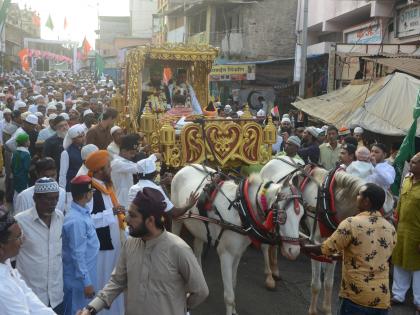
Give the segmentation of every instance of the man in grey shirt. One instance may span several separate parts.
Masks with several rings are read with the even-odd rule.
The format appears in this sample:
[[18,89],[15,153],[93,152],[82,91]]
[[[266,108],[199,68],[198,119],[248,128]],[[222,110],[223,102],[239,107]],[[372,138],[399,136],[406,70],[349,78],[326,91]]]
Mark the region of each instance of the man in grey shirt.
[[112,274],[109,282],[79,315],[88,315],[95,314],[104,308],[108,308],[117,296],[127,289],[126,300],[126,315],[148,315],[152,314],[169,315],[184,315],[191,309],[203,302],[209,293],[202,271],[190,247],[179,237],[164,230],[163,218],[166,205],[164,201],[164,197],[160,191],[152,188],[146,188],[138,192],[129,209],[127,220],[130,236],[122,248],[118,263]]

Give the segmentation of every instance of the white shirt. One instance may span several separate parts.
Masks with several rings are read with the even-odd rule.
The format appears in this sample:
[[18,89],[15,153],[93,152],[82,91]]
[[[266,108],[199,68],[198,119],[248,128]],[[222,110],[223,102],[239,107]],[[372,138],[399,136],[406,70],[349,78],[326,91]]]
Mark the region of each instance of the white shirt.
[[[18,194],[14,201],[14,213],[15,215],[23,211],[31,208],[35,206],[34,199],[33,201],[34,190],[34,186],[31,186]],[[62,188],[60,186],[59,199],[56,208],[64,213],[65,211],[66,191]]]
[[49,228],[39,217],[35,208],[31,208],[18,214],[15,217],[25,236],[25,239],[16,258],[16,267],[27,284],[45,305],[49,305],[54,308],[63,302],[63,276],[62,253],[62,231],[64,216],[62,212],[57,210],[53,213],[51,223]]
[[372,164],[372,163],[364,161],[354,161],[346,168],[346,172],[350,174],[358,177],[363,179],[373,174],[374,168]]
[[49,126],[40,131],[38,135],[37,142],[43,142],[52,136],[55,135],[56,132]]
[[372,183],[376,184],[381,187],[386,191],[388,190],[393,183],[395,179],[396,174],[394,168],[386,162],[376,164],[372,174],[366,178],[366,181]]
[[107,150],[109,153],[112,161],[112,159],[113,159],[120,154],[120,149],[118,145],[113,141],[108,145]]
[[3,121],[3,132],[11,136],[18,128],[19,127],[12,122],[7,122],[4,118]]
[[21,277],[18,270],[14,269],[10,266],[10,261],[6,261],[6,263],[0,263],[0,307],[2,315],[55,315],[52,309],[45,306],[29,287]]
[[147,187],[155,189],[160,191],[164,197],[165,198],[164,202],[167,204],[165,211],[166,212],[170,211],[174,206],[161,187],[157,185],[153,182],[149,180],[147,180],[141,179],[137,184],[132,186],[129,191],[128,196],[128,203],[131,204],[131,203],[135,198],[138,192],[143,190],[143,189]]
[[129,205],[128,197],[128,193],[129,189],[133,186],[133,174],[141,173],[141,168],[138,163],[134,163],[118,155],[114,157],[111,163],[111,176],[113,184],[119,203],[127,209]]
[[60,161],[60,162],[59,182],[59,186],[63,188],[64,189],[66,188],[67,178],[66,179],[69,166],[69,156],[67,151],[65,150],[63,150],[61,154]]

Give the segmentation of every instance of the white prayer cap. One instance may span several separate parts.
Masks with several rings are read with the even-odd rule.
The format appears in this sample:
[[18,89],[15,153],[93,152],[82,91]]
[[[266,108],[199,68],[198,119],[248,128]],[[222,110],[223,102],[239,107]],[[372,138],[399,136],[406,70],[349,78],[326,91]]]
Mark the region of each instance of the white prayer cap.
[[238,117],[241,117],[244,113],[244,112],[240,110],[238,111],[237,112]]
[[13,112],[8,108],[6,108],[3,110],[3,114],[10,114]]
[[26,103],[22,101],[16,101],[14,105],[14,110],[19,110],[20,108],[24,108],[26,107]]
[[291,122],[290,118],[282,116],[284,117],[282,118],[281,123],[282,123],[286,122],[291,123]]
[[30,104],[32,105],[29,105],[28,111],[34,114],[37,112],[38,106],[34,104]]
[[59,192],[59,186],[57,182],[51,178],[45,177],[39,179],[35,182],[34,189],[34,194],[50,193]]
[[81,150],[81,157],[84,162],[88,156],[88,155],[99,150],[99,149],[96,145],[92,144],[88,144],[84,146],[83,146]]
[[319,132],[318,132],[317,128],[316,128],[312,126],[311,127],[307,127],[306,130],[308,132],[316,138],[319,136]]
[[155,163],[156,159],[155,155],[151,155],[151,156],[138,162],[139,167],[140,165],[141,172],[139,173],[142,173],[144,175],[150,174],[156,171],[156,165]]
[[286,143],[291,143],[295,145],[299,148],[301,145],[301,141],[299,137],[295,136],[291,136],[287,139]]
[[35,112],[35,115],[38,117],[44,117],[44,115],[40,112]]
[[117,131],[122,129],[122,128],[118,126],[114,126],[110,129],[110,133],[112,137],[113,133]]
[[88,109],[84,111],[83,116],[84,117],[89,114],[94,114],[94,112],[90,109]]
[[50,121],[54,120],[58,115],[55,113],[53,113],[49,115],[48,118]]
[[57,106],[56,108],[55,103],[53,104],[49,103],[49,104],[46,108],[47,112],[49,110],[57,110]]
[[61,113],[58,115],[62,117],[67,121],[71,120],[70,119],[69,115],[67,113],[63,112],[64,113]]
[[266,115],[265,111],[261,109],[257,112],[257,117],[265,117]]
[[291,119],[290,118],[289,114],[283,114],[282,119],[285,118]]
[[72,144],[72,139],[76,138],[85,134],[84,131],[84,129],[81,124],[77,124],[69,128],[69,129],[63,141],[63,148],[66,149]]
[[34,100],[37,100],[43,98],[45,97],[42,95],[38,95],[34,97]]
[[364,130],[360,127],[356,127],[354,130],[354,134],[356,134],[360,135],[364,133]]
[[26,122],[31,124],[33,125],[37,125],[39,121],[38,122],[38,118],[37,116],[33,114],[29,114],[25,119]]

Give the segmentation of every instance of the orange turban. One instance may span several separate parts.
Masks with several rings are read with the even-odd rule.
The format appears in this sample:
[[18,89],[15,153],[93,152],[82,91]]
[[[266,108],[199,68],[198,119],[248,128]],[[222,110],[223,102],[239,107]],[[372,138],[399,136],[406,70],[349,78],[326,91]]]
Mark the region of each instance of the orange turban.
[[88,155],[87,160],[86,158],[85,164],[89,171],[94,172],[98,171],[104,167],[106,166],[109,161],[109,156],[108,151],[104,150],[99,150]]

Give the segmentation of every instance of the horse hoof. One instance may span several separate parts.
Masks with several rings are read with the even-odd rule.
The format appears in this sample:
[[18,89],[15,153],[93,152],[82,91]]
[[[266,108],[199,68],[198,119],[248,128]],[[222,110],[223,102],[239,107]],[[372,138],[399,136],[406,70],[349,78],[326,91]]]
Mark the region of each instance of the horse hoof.
[[280,275],[273,274],[273,279],[276,281],[281,281],[282,279],[280,276]]
[[271,284],[266,283],[265,286],[268,291],[276,291],[276,286],[275,282]]

